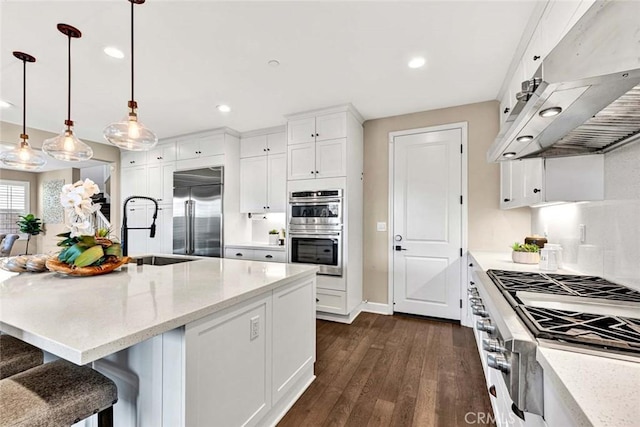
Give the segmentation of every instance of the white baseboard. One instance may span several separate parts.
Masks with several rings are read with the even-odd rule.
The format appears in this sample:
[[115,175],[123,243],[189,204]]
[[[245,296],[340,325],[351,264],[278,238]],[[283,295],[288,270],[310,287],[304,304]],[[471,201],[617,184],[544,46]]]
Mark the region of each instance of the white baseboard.
[[392,306],[389,304],[371,302],[363,302],[361,306],[363,311],[367,312],[372,313],[387,315],[392,315],[393,311]]

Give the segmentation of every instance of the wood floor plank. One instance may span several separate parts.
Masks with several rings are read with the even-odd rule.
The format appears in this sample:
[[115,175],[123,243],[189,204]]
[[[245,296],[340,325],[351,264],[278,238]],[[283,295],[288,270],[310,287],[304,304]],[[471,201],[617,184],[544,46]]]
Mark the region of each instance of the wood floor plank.
[[317,378],[280,422],[281,427],[351,426],[356,427],[366,426],[417,427],[465,425],[465,415],[469,412],[491,414],[491,407],[479,357],[472,330],[455,324],[401,315],[385,316],[363,312],[352,325],[318,321],[317,336],[317,359],[315,369]]

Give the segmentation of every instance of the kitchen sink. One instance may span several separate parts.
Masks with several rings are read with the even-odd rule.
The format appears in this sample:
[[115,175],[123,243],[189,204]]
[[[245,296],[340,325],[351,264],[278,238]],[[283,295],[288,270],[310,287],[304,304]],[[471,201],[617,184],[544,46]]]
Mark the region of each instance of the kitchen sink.
[[197,259],[179,257],[157,256],[146,256],[133,258],[128,262],[135,263],[139,265],[146,265],[163,266],[192,261]]

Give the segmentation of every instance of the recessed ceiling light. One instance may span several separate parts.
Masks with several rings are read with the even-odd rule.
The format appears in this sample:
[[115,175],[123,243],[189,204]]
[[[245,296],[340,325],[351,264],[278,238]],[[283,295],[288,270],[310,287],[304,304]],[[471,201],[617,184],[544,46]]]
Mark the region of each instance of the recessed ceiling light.
[[503,154],[503,157],[508,158],[510,158],[515,157],[516,153],[514,152],[507,152]]
[[408,66],[413,69],[420,68],[425,65],[426,61],[425,58],[421,57],[415,57],[409,61]]
[[557,115],[561,113],[563,108],[559,107],[552,107],[541,111],[539,114],[542,117],[552,117]]
[[220,104],[222,105],[217,105],[217,107],[216,107],[219,111],[224,113],[232,111],[228,105]]
[[519,142],[527,142],[533,140],[533,136],[529,135],[524,135],[517,138],[515,139]]
[[280,64],[280,62],[278,60],[274,59],[268,61],[268,65],[275,68],[276,66],[277,68]]
[[14,105],[6,101],[2,100],[0,100],[0,108],[9,108],[13,106]]
[[123,59],[125,55],[124,54],[121,50],[117,48],[112,46],[108,46],[103,49],[104,53],[109,56],[118,59]]

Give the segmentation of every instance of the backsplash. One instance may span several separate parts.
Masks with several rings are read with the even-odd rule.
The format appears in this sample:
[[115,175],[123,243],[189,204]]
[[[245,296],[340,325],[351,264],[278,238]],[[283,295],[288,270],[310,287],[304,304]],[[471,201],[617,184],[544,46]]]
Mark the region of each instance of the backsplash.
[[[536,208],[532,208],[532,233],[546,235],[550,243],[560,243],[563,248],[563,260],[566,267],[587,274],[599,275],[613,281],[640,289],[640,168],[637,163],[640,158],[640,144],[635,143],[605,155],[605,201],[570,203]],[[585,227],[582,242],[580,228],[581,224]]]
[[250,223],[252,228],[251,233],[252,241],[258,243],[268,243],[268,232],[273,229],[275,229],[279,231],[285,227],[285,213],[270,213],[268,214],[253,214]]

